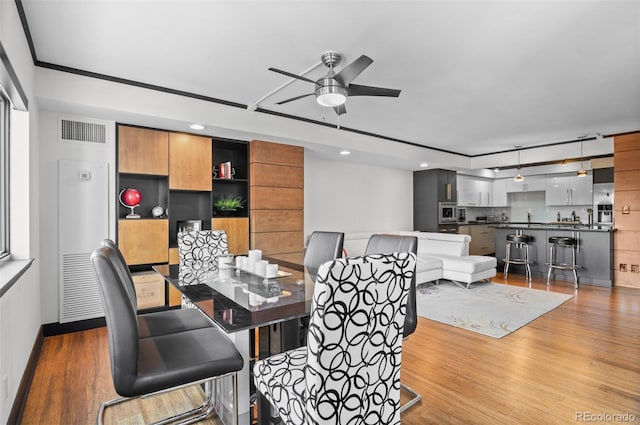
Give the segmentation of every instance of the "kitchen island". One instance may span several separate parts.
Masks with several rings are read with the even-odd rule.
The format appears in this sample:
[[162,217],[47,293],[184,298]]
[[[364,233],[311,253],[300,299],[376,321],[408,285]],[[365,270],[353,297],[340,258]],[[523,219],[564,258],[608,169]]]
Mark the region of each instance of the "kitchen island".
[[[531,269],[534,278],[546,278],[550,244],[548,242],[549,237],[556,236],[574,237],[578,242],[576,253],[576,263],[582,267],[578,271],[578,278],[579,284],[583,284],[612,287],[613,281],[613,233],[616,229],[609,226],[594,226],[579,224],[561,223],[506,223],[491,225],[495,230],[495,249],[499,269],[504,267],[503,259],[506,255],[506,238],[508,234],[522,233],[530,236],[529,249],[529,257],[532,262]],[[560,280],[573,281],[572,271],[563,270],[555,270],[555,279]],[[558,250],[558,259],[565,263],[570,263],[571,250],[562,248]],[[510,266],[509,273],[524,273],[524,267]],[[512,256],[517,255],[514,248]]]

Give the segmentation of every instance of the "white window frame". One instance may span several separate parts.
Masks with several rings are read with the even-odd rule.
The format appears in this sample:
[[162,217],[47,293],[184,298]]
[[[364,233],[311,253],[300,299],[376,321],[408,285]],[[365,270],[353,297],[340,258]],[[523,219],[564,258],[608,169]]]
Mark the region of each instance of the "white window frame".
[[0,90],[0,259],[6,257],[10,254],[10,247],[9,242],[10,238],[9,231],[9,210],[10,206],[9,201],[9,177],[10,157],[9,153],[10,137],[10,116],[11,106],[8,98]]

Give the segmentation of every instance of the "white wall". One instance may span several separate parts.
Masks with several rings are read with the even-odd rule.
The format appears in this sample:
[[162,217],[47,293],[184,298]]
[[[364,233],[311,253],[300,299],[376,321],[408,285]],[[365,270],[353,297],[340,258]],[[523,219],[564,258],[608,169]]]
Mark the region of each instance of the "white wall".
[[345,161],[331,161],[316,159],[305,153],[305,179],[304,228],[305,236],[316,230],[352,232],[365,231],[413,230],[413,173],[408,171],[364,165]]
[[16,7],[14,2],[0,1],[0,39],[29,101],[29,112],[12,112],[11,148],[11,174],[10,227],[12,256],[16,258],[35,258],[35,263],[0,299],[0,423],[6,423],[29,357],[40,328],[41,321],[40,310],[40,274],[39,255],[40,249],[38,217],[39,213],[38,160],[37,142],[38,134],[37,120],[38,116],[38,109],[33,96],[33,65]]
[[109,193],[104,195],[109,197],[110,202],[109,221],[109,237],[115,240],[116,191],[115,186],[115,122],[106,122],[110,129],[111,137],[107,144],[75,142],[62,142],[57,140],[58,120],[60,116],[70,119],[91,119],[92,117],[78,117],[46,111],[40,111],[40,161],[39,165],[40,173],[40,199],[43,205],[47,206],[46,213],[40,216],[40,233],[42,245],[48,248],[41,253],[40,262],[42,269],[47,271],[47,279],[42,281],[40,294],[41,300],[42,324],[59,322],[59,260],[58,249],[59,245],[58,188],[58,163],[59,159],[74,160],[82,160],[100,162],[107,162],[109,169]]

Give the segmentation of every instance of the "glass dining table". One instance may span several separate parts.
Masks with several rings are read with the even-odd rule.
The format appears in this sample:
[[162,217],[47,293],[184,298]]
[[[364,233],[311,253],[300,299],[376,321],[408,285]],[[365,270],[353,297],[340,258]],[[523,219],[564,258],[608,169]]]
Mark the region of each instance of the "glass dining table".
[[[263,399],[258,400],[256,409],[252,412],[251,405],[256,405],[256,399],[251,396],[254,391],[251,374],[251,369],[255,360],[279,350],[283,351],[300,346],[300,320],[310,314],[315,276],[302,266],[280,262],[278,277],[267,278],[227,265],[222,268],[188,267],[181,265],[157,265],[152,268],[183,295],[183,304],[196,306],[233,340],[245,361],[243,369],[238,375],[238,408],[240,424],[263,423],[264,412],[267,408]],[[232,423],[231,410],[231,378],[216,385],[216,405],[219,417],[226,424]],[[274,350],[273,340],[267,342],[268,347],[265,352],[265,341],[259,341],[267,327],[266,336],[272,328],[278,329],[278,347]]]

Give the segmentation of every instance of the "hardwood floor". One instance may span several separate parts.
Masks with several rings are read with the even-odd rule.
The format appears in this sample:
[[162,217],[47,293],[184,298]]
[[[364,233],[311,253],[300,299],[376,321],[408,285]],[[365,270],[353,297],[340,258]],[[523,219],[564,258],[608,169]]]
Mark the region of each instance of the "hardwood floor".
[[[502,339],[496,339],[420,318],[416,332],[404,343],[402,381],[423,395],[423,400],[401,416],[404,425],[449,424],[572,424],[582,422],[619,423],[640,423],[640,290],[628,288],[606,288],[582,286],[570,301]],[[50,424],[81,425],[95,423],[95,416],[102,401],[116,397],[111,381],[106,332],[103,328],[46,338],[21,424]],[[161,396],[108,409],[105,424],[139,424],[170,415],[169,409],[179,409],[199,403],[202,396],[197,388],[177,396]],[[555,282],[551,291],[575,293],[570,282]],[[508,282],[502,282],[500,273],[494,281],[520,286],[527,286],[521,276],[511,275]],[[538,279],[532,286],[537,289],[547,289],[544,280]],[[217,418],[202,424],[218,424]]]

